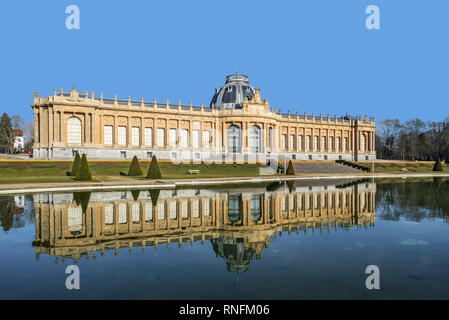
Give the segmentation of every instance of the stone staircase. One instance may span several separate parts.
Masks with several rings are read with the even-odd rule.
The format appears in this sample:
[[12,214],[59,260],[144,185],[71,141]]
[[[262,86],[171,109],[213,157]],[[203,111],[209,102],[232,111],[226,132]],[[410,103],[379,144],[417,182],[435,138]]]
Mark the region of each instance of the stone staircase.
[[335,163],[327,162],[302,162],[298,163],[292,163],[296,174],[311,173],[361,173],[362,171],[343,165]]

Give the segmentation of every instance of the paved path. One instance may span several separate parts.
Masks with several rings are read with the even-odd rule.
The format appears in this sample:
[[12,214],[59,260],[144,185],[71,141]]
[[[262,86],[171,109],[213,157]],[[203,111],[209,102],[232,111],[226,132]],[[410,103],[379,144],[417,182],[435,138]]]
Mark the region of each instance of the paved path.
[[354,174],[343,173],[321,174],[304,174],[293,176],[278,176],[262,177],[218,178],[185,179],[169,180],[139,180],[100,182],[75,182],[20,184],[7,184],[0,185],[0,195],[5,194],[37,193],[48,192],[62,192],[85,191],[147,189],[172,189],[178,187],[194,187],[211,185],[230,184],[255,183],[281,181],[299,180],[342,179],[379,178],[404,178],[445,177],[449,177],[449,173],[414,173],[400,174],[364,173],[359,171]]

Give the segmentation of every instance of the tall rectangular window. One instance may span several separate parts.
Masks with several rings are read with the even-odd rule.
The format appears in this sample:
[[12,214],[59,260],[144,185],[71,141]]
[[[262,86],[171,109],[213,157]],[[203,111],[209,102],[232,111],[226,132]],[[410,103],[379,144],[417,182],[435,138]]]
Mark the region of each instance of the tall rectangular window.
[[289,141],[290,143],[290,149],[295,149],[294,142],[294,135],[290,135]]
[[343,151],[346,151],[347,149],[347,140],[346,136],[343,140]]
[[110,225],[114,223],[113,210],[113,205],[108,205],[107,207],[106,205],[104,209],[105,213],[105,224]]
[[208,130],[204,131],[203,132],[203,147],[208,148],[210,147],[210,131]]
[[127,131],[125,126],[119,126],[118,129],[118,144],[121,145],[126,145],[127,136],[126,131]]
[[286,135],[284,134],[282,135],[281,136],[281,145],[283,149],[287,149],[286,142]]
[[338,137],[336,139],[336,151],[340,151],[341,149],[341,139],[342,138]]
[[199,216],[199,199],[197,199],[192,202],[192,215],[194,218],[198,218]]
[[334,146],[333,145],[333,141],[334,143],[333,138],[334,137],[329,137],[329,145],[328,147],[329,151],[332,151]]
[[183,219],[188,218],[188,202],[186,201],[182,201],[181,204],[181,216]]
[[203,215],[205,216],[209,216],[210,214],[210,200],[208,199],[203,202]]
[[176,147],[177,137],[177,130],[175,129],[170,129],[169,132],[169,146],[172,147]]
[[161,128],[158,128],[157,131],[157,146],[160,147],[164,147],[165,145],[165,129]]
[[105,126],[104,127],[104,144],[107,145],[112,145],[113,143],[113,126],[107,125]]
[[132,145],[135,146],[139,146],[140,144],[140,128],[138,127],[132,127]]
[[321,138],[321,151],[325,151],[326,149],[326,138],[327,137],[323,136]]
[[140,204],[138,203],[133,203],[132,206],[132,219],[133,223],[137,223],[140,222]]
[[199,130],[193,130],[192,133],[192,141],[193,139],[192,143],[194,148],[198,148],[199,146]]
[[148,222],[153,220],[153,208],[152,203],[146,203],[145,206],[145,221]]
[[171,202],[170,201],[169,211],[169,215],[171,220],[173,220],[177,219],[177,202],[175,201]]
[[165,218],[165,202],[158,201],[160,202],[157,205],[157,215],[159,220],[164,220]]
[[308,150],[312,150],[311,137],[312,136],[307,136],[306,139],[306,147]]
[[144,133],[145,143],[146,146],[152,146],[152,128],[148,128],[148,127],[144,129]]
[[182,130],[181,131],[181,147],[186,148],[189,146],[188,140],[189,138],[188,130],[184,129]]
[[302,150],[302,146],[303,140],[302,142],[303,138],[302,140],[303,136],[302,135],[298,135],[298,141],[297,139],[298,143],[298,150]]
[[127,205],[126,203],[122,203],[120,204],[119,205],[119,224],[126,224],[127,222]]
[[319,138],[318,136],[314,136],[314,144],[313,149],[314,151],[318,150],[319,142]]

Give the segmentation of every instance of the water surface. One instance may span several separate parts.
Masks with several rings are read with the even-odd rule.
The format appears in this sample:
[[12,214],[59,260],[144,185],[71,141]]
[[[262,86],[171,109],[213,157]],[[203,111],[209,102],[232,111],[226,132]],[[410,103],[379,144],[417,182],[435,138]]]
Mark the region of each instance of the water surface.
[[[441,179],[422,180],[358,181],[329,180],[275,184],[230,190],[225,188],[168,190],[31,194],[0,197],[0,299],[53,299],[279,299],[414,299],[449,299],[449,183]],[[80,290],[66,290],[66,266],[73,264],[79,267],[81,275]],[[380,270],[380,290],[367,290],[365,285],[367,265],[377,265]]]

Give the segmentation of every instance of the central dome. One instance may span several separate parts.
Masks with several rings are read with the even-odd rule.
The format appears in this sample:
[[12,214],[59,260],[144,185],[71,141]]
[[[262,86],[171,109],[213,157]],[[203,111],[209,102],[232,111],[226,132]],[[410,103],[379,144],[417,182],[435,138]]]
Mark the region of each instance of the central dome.
[[242,102],[246,96],[249,99],[251,99],[255,91],[253,87],[249,84],[247,75],[236,74],[227,76],[225,85],[220,88],[215,90],[215,93],[210,104],[210,106],[214,105],[216,109],[230,109],[234,106],[236,108],[242,108]]

